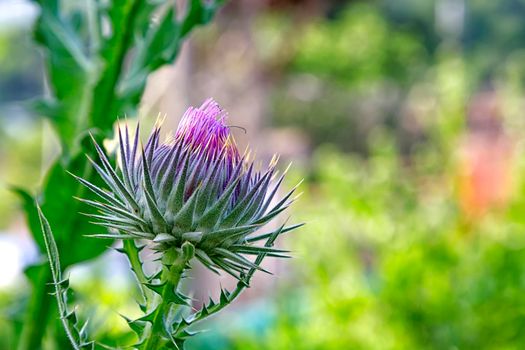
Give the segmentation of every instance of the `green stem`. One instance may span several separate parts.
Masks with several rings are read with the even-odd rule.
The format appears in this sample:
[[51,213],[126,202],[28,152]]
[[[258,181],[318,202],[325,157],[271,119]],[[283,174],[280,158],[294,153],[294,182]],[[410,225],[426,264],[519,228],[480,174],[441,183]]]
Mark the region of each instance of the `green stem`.
[[163,271],[161,277],[161,284],[164,284],[160,292],[160,300],[158,305],[153,313],[151,320],[151,332],[144,345],[141,349],[146,350],[155,350],[164,349],[164,345],[169,341],[169,336],[163,326],[163,322],[170,312],[170,310],[174,304],[174,298],[173,297],[176,293],[188,261],[191,259],[192,255],[186,254],[179,251],[172,252],[165,252],[163,258]]
[[51,273],[47,265],[47,263],[39,267],[38,275],[33,284],[33,289],[30,301],[26,312],[22,331],[17,350],[33,350],[41,348],[41,341],[49,323],[50,310],[53,305],[50,295],[53,291]]
[[124,61],[127,53],[133,42],[133,34],[136,29],[136,21],[140,8],[144,3],[139,0],[134,0],[126,3],[126,9],[123,11],[124,15],[120,22],[113,24],[115,32],[114,38],[107,42],[107,47],[108,52],[103,52],[108,62],[101,73],[101,78],[94,89],[94,97],[91,106],[91,125],[95,126],[105,131],[110,130],[115,119],[121,111],[117,110],[115,104],[117,101],[117,85],[124,67]]
[[159,306],[157,308],[154,313],[153,318],[150,336],[146,342],[144,350],[154,350],[161,349],[167,340],[163,340],[162,334],[164,333],[163,328],[163,316],[169,313],[170,308],[172,303],[166,302],[165,301],[171,289],[177,287],[171,283],[167,283],[162,292]]
[[142,263],[139,256],[139,250],[135,244],[135,242],[131,240],[123,240],[123,247],[126,254],[130,263],[132,269],[139,283],[142,295],[146,303],[151,300],[151,291],[143,285],[148,284],[148,279],[144,272],[142,267]]

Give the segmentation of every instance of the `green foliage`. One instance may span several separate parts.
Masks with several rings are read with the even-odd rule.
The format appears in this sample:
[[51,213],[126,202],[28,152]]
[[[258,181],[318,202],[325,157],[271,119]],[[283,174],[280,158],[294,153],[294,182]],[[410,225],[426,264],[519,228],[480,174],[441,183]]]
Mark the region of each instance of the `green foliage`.
[[300,36],[292,63],[292,70],[315,75],[334,80],[350,87],[364,86],[390,79],[400,82],[409,80],[417,71],[418,66],[423,65],[425,61],[425,50],[417,40],[413,33],[401,30],[392,31],[394,25],[385,19],[375,6],[368,5],[354,5],[339,13],[336,19],[332,21],[317,21],[308,24]]
[[[178,19],[173,3],[166,1],[114,1],[107,4],[93,0],[87,2],[85,8],[68,16],[58,0],[40,0],[42,11],[35,29],[35,38],[45,49],[47,56],[47,68],[53,95],[36,103],[37,110],[41,112],[51,120],[57,131],[63,144],[65,154],[75,151],[74,146],[78,135],[88,129],[96,128],[105,136],[110,135],[113,124],[118,117],[127,113],[134,114],[145,86],[148,75],[162,65],[173,62],[177,54],[182,40],[194,26],[207,23],[222,1],[205,2],[198,0],[192,0],[185,14]],[[80,28],[75,28],[76,20],[82,24]],[[110,34],[104,32],[109,30],[103,25],[109,25]]]
[[[83,189],[78,187],[77,181],[69,174],[61,163],[57,161],[49,171],[44,183],[44,188],[39,200],[42,204],[42,210],[48,213],[47,218],[52,226],[55,239],[59,247],[68,247],[68,253],[64,254],[62,261],[63,266],[67,267],[73,264],[90,259],[106,250],[106,245],[96,240],[88,239],[84,237],[98,229],[97,225],[90,223],[83,217],[79,215],[64,215],[67,207],[67,212],[75,210],[81,213],[93,213],[93,210],[73,197],[83,195]],[[34,205],[34,199],[25,191],[18,189],[23,199],[30,228],[33,233],[38,227],[38,215]],[[68,171],[85,172],[90,170],[84,169],[85,165],[84,155],[80,154],[69,163]],[[46,250],[41,237],[34,236],[42,252]],[[78,239],[82,239],[82,244],[77,244]]]
[[[415,81],[423,79],[432,59],[422,42],[419,34],[398,26],[386,18],[379,7],[369,4],[357,4],[343,9],[333,20],[317,19],[303,24],[300,31],[289,30],[294,38],[291,48],[288,39],[282,42],[278,49],[287,50],[287,67],[285,78],[273,94],[273,107],[276,124],[291,127],[300,127],[310,138],[315,146],[329,142],[346,151],[366,152],[366,138],[378,123],[396,128],[399,121],[398,116],[408,88]],[[262,24],[259,31],[269,39],[278,33],[265,33],[270,25],[286,29],[287,20],[281,19]]]
[[[458,348],[463,349],[519,349],[524,340],[521,330],[525,322],[523,295],[525,288],[522,277],[525,273],[525,247],[523,236],[525,221],[521,214],[525,205],[523,167],[523,155],[518,156],[515,177],[516,191],[505,207],[493,210],[481,217],[470,218],[460,209],[457,192],[452,184],[457,173],[457,163],[441,162],[439,169],[404,165],[389,137],[382,133],[373,142],[375,146],[369,159],[341,154],[332,148],[322,148],[316,154],[314,164],[296,213],[308,223],[303,230],[306,234],[297,236],[288,242],[291,250],[302,256],[291,281],[283,289],[278,300],[271,325],[266,325],[264,332],[241,329],[228,336],[232,343],[226,348],[247,349],[428,349]],[[417,155],[419,162],[436,157],[428,148]]]

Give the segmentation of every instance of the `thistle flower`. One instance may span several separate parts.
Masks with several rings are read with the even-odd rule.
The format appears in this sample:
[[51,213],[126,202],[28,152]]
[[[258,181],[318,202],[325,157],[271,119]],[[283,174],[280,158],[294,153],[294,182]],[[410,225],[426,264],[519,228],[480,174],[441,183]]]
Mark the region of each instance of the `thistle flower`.
[[[272,247],[273,240],[278,235],[296,228],[301,225],[284,227],[269,233],[255,233],[287,208],[293,201],[294,188],[274,205],[274,200],[285,175],[277,177],[275,156],[264,171],[256,170],[247,153],[241,155],[226,123],[227,115],[213,99],[207,99],[200,108],[191,107],[185,113],[173,137],[160,142],[160,124],[155,127],[144,147],[139,145],[139,126],[131,139],[127,126],[118,128],[119,147],[117,168],[114,169],[101,147],[95,141],[95,146],[101,165],[90,159],[92,165],[107,185],[107,191],[77,176],[80,182],[100,197],[101,201],[83,200],[98,209],[99,213],[90,215],[101,225],[109,229],[111,233],[95,235],[99,237],[150,241],[152,248],[162,253],[174,248],[179,249],[184,246],[192,246],[192,252],[199,261],[214,272],[222,270],[241,280],[249,269],[261,269],[249,259],[250,255],[264,254],[268,256],[285,257],[287,252]],[[252,245],[262,241],[268,243],[264,246]]]

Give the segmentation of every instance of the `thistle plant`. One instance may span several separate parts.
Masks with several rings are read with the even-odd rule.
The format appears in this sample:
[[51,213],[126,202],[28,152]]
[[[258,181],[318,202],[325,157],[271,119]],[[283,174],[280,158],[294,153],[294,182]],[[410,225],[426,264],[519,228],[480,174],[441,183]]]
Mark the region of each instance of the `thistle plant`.
[[[280,199],[276,198],[285,175],[278,176],[276,169],[277,157],[272,158],[265,170],[256,169],[249,152],[240,153],[226,121],[227,115],[212,98],[198,108],[190,107],[184,115],[174,135],[161,142],[161,122],[156,124],[144,147],[140,141],[140,129],[138,125],[132,137],[127,126],[118,126],[118,140],[117,163],[115,168],[101,146],[93,139],[98,161],[88,159],[105,184],[103,188],[81,177],[72,175],[99,198],[97,200],[78,198],[82,202],[96,209],[97,213],[86,213],[94,222],[107,230],[92,237],[122,240],[124,247],[117,249],[128,257],[132,269],[141,287],[143,299],[138,301],[144,315],[136,320],[126,319],[138,336],[137,349],[180,349],[186,339],[194,333],[190,326],[225,308],[250,284],[250,279],[257,270],[268,272],[260,266],[264,257],[288,258],[288,251],[275,248],[273,244],[278,236],[302,225],[281,226],[271,232],[260,232],[262,228],[287,208],[294,201],[293,194],[297,186],[289,191]],[[211,299],[198,311],[190,309],[191,299],[180,291],[180,283],[196,260],[215,273],[225,272],[239,280],[233,292],[222,289],[218,302]],[[159,262],[159,270],[149,276],[145,273],[139,252],[146,247],[155,252],[155,259]],[[58,261],[58,257],[50,256],[51,261]],[[57,291],[57,295],[64,295],[64,291]]]
[[[23,105],[31,115],[47,119],[60,146],[59,153],[47,170],[35,192],[31,189],[13,187],[14,192],[18,194],[26,217],[29,230],[40,252],[45,254],[53,244],[61,252],[60,267],[64,270],[97,257],[107,250],[108,242],[85,237],[99,228],[79,213],[92,212],[93,208],[72,198],[76,196],[96,201],[96,196],[66,172],[72,172],[99,186],[104,185],[85,156],[97,157],[86,131],[91,130],[99,142],[113,135],[113,125],[119,115],[135,116],[149,76],[160,68],[173,63],[181,50],[183,43],[197,27],[208,24],[220,8],[224,0],[128,0],[124,1],[108,0],[64,1],[60,0],[33,0],[33,4],[40,8],[34,27],[33,38],[41,50],[45,81],[45,94]],[[45,261],[39,259],[25,270],[25,274],[30,284],[29,297],[17,311],[25,313],[14,315],[1,344],[7,339],[7,349],[34,350],[50,346],[57,349],[67,349],[69,342],[58,320],[53,316],[57,310],[53,297],[55,280],[62,281],[62,277],[51,271]],[[39,217],[54,234],[48,236],[49,246],[43,238]],[[111,339],[115,343],[120,343],[120,339]],[[52,258],[58,260],[54,253]]]

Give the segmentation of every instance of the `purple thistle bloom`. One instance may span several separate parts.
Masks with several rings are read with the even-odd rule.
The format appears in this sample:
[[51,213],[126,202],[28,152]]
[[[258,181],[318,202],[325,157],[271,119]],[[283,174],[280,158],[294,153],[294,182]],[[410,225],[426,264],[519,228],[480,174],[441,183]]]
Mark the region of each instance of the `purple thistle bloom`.
[[[99,210],[100,214],[92,215],[100,225],[107,227],[111,233],[94,236],[122,239],[145,239],[151,241],[155,250],[162,252],[173,248],[178,249],[188,242],[194,246],[196,258],[213,271],[223,270],[240,279],[248,270],[259,267],[246,257],[252,255],[286,257],[286,251],[270,247],[277,236],[301,225],[282,227],[275,231],[261,234],[256,232],[290,205],[295,188],[290,191],[272,207],[273,202],[284,177],[284,173],[276,181],[275,157],[264,171],[257,171],[247,157],[240,155],[229,128],[225,123],[227,115],[213,99],[209,99],[199,108],[190,107],[184,115],[173,137],[160,143],[160,126],[155,127],[144,148],[139,147],[139,127],[131,139],[127,127],[119,128],[119,159],[118,168],[114,170],[100,146],[94,143],[102,165],[92,162],[93,166],[108,186],[108,190],[104,190],[78,177],[79,181],[99,196],[101,201],[85,201]],[[252,244],[261,241],[266,243],[264,247]]]
[[214,158],[224,151],[232,162],[238,162],[240,157],[234,141],[230,133],[229,127],[225,125],[227,115],[214,100],[210,98],[204,102],[200,108],[190,107],[183,116],[176,132],[175,138],[176,142],[182,142],[195,149],[200,148],[205,149],[208,154]]

